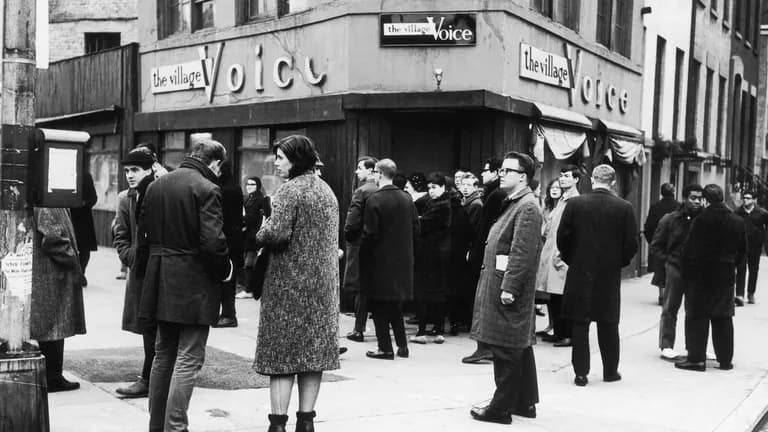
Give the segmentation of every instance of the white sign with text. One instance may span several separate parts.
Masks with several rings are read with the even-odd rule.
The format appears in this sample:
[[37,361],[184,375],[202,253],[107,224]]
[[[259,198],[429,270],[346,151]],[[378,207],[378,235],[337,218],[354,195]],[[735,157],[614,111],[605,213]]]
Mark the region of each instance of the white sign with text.
[[204,68],[204,62],[210,63],[212,59],[206,59],[179,64],[162,66],[156,67],[152,69],[150,79],[152,93],[160,93],[205,88],[210,81],[207,71],[210,70],[210,65],[206,64]]
[[530,79],[551,85],[569,89],[573,87],[570,69],[569,60],[565,57],[557,55],[544,51],[521,42],[520,47],[520,77]]

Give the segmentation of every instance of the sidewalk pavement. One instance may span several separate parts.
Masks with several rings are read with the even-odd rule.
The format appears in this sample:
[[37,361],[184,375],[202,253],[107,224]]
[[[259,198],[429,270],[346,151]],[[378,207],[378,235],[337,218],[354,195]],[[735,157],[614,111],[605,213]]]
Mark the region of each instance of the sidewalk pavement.
[[[768,327],[768,257],[763,259],[756,304],[736,309],[734,370],[724,371],[715,368],[716,362],[709,362],[706,373],[676,370],[671,362],[661,360],[657,346],[660,309],[656,304],[657,291],[645,277],[624,281],[622,288],[621,355],[620,369],[623,381],[604,384],[594,325],[591,330],[592,368],[588,387],[575,387],[570,362],[570,349],[539,343],[535,348],[540,396],[537,419],[514,417],[512,428],[519,431],[596,432],[704,431],[727,432],[750,432],[768,405],[768,345],[764,336]],[[342,337],[353,327],[353,318],[340,316],[341,344],[349,348],[336,372],[349,380],[323,383],[317,405],[317,432],[376,431],[500,431],[511,427],[477,422],[469,418],[470,407],[488,402],[494,389],[492,365],[464,365],[459,360],[473,351],[476,344],[465,335],[447,338],[445,344],[410,345],[411,358],[388,361],[366,359],[364,351],[376,349],[372,321],[364,343],[349,342]],[[121,432],[146,431],[148,423],[147,399],[120,400],[113,391],[121,384],[91,384],[65,371],[68,378],[82,382],[81,390],[48,395],[52,432]],[[85,290],[86,314],[88,334],[67,339],[65,350],[131,347],[141,347],[140,337],[120,330],[124,283],[114,279],[120,267],[114,249],[102,248],[92,256],[88,271],[89,286]],[[269,389],[227,390],[197,389],[192,396],[190,411],[190,431],[266,431],[269,408]],[[253,358],[258,324],[258,302],[246,299],[237,300],[239,328],[212,329],[208,345],[248,358]],[[684,354],[683,311],[678,322],[677,350]],[[295,412],[298,400],[294,389],[290,412]],[[545,318],[539,318],[539,328],[546,326]],[[291,415],[289,431],[296,419]]]

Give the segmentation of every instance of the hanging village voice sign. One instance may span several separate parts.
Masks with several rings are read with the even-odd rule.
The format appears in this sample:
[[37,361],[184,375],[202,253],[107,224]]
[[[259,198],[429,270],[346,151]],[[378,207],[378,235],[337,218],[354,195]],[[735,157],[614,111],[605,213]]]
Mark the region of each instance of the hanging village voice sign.
[[439,13],[395,13],[395,14],[380,14],[380,46],[472,46],[476,44],[476,15],[472,13],[443,14]]

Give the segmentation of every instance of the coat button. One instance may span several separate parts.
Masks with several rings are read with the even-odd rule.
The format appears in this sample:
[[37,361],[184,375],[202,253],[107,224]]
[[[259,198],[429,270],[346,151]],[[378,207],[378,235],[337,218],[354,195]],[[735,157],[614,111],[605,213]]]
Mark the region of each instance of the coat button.
[[488,241],[486,241],[485,240],[484,245],[488,245]]
[[483,270],[485,269],[485,265],[481,265],[480,269]]

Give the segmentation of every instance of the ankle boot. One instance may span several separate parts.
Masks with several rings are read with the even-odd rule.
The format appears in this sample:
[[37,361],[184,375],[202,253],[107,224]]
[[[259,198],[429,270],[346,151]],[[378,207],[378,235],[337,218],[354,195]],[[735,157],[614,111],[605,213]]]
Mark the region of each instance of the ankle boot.
[[268,428],[267,432],[286,432],[285,426],[288,419],[288,415],[283,415],[269,414],[268,417],[270,424],[269,428]]
[[295,414],[297,415],[296,432],[314,432],[314,427],[313,420],[316,415],[315,411],[305,412],[300,412],[300,411]]

